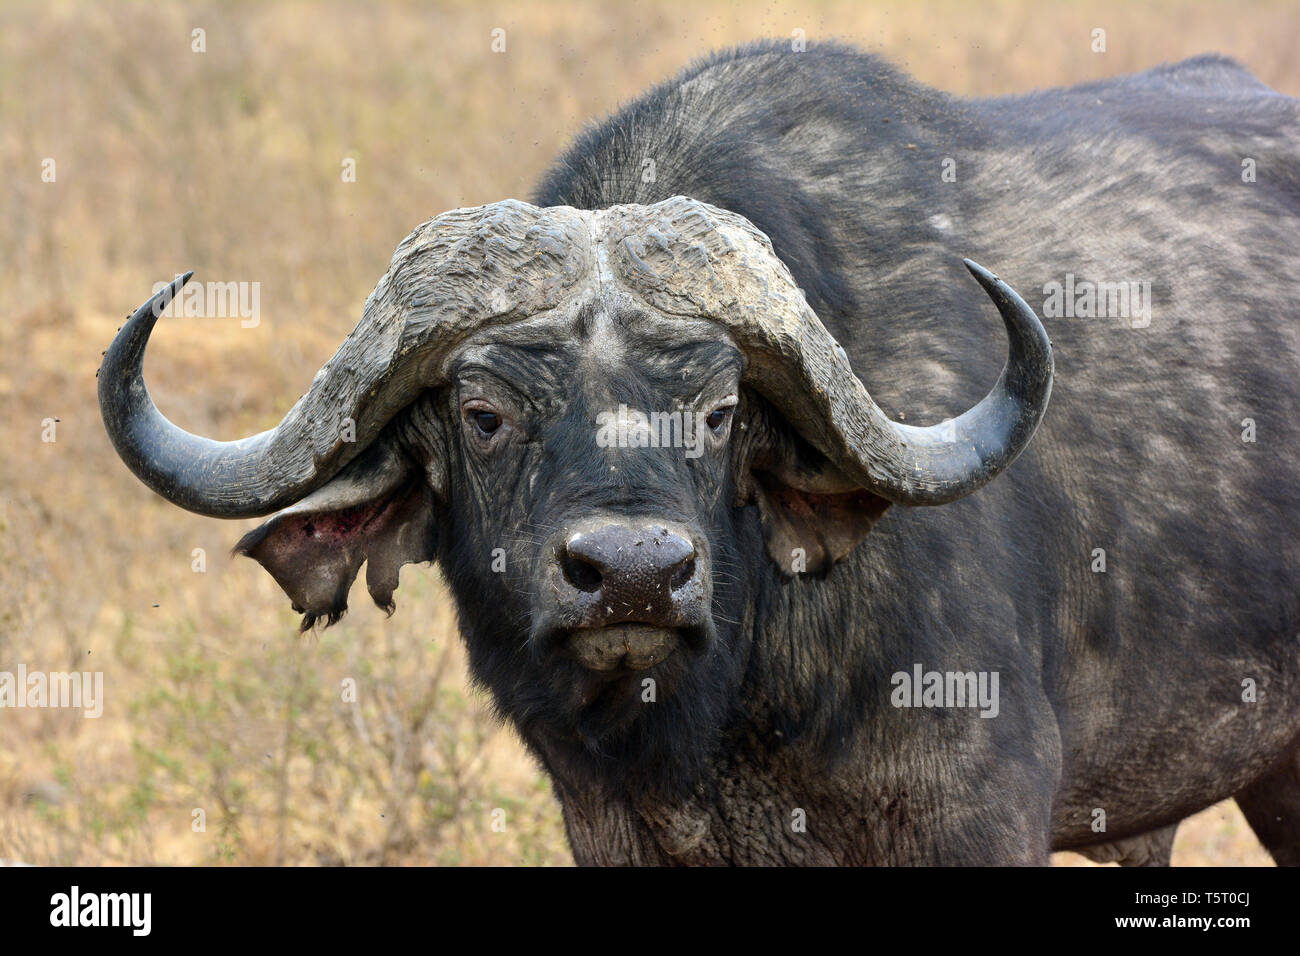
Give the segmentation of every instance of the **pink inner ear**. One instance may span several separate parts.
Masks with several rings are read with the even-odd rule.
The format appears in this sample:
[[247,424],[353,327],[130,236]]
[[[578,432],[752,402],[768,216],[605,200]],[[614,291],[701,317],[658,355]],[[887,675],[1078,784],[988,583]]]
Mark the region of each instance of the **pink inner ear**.
[[390,499],[380,503],[364,503],[347,509],[286,516],[286,521],[292,522],[300,534],[326,545],[343,544],[356,537],[382,531],[390,520],[398,499]]
[[263,564],[290,597],[296,610],[304,613],[304,629],[321,619],[333,624],[346,609],[349,589],[363,562],[367,562],[367,588],[377,604],[391,612],[399,571],[404,564],[434,560],[434,507],[431,492],[423,485],[416,482],[379,499],[336,510],[283,513],[242,538],[234,553],[248,555]]

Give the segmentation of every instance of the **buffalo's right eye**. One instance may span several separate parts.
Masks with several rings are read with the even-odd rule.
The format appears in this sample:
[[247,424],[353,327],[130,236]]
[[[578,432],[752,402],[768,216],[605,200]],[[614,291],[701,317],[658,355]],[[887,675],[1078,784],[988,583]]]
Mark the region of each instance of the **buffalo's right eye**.
[[735,410],[737,403],[735,397],[731,396],[709,413],[705,418],[705,424],[714,432],[720,434],[723,427],[729,420]]
[[485,435],[489,435],[496,431],[501,425],[501,419],[495,412],[487,411],[477,411],[472,413],[472,417],[479,431]]

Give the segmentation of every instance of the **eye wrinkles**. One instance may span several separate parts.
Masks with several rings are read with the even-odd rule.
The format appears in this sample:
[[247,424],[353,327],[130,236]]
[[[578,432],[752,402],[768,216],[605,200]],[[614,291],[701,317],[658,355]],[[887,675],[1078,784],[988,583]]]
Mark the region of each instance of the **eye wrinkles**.
[[575,397],[584,393],[593,404],[623,401],[649,405],[650,410],[698,409],[708,414],[737,390],[742,363],[738,353],[728,345],[711,342],[675,344],[665,349],[649,347],[649,342],[626,352],[617,369],[588,370],[577,362],[577,349],[552,347],[547,349],[497,345],[477,350],[454,370],[461,405],[477,398],[519,409],[520,413],[570,404]]
[[495,408],[479,408],[480,411],[495,411],[510,417],[520,418],[551,407],[561,392],[560,370],[565,364],[563,356],[551,352],[546,355],[523,353],[513,349],[494,348],[487,354],[481,352],[459,365],[454,372],[458,402],[464,414],[471,404],[481,405],[485,402]]
[[718,392],[717,399],[724,398],[728,392],[735,392],[741,372],[739,358],[713,347],[686,350],[679,349],[672,352],[645,356],[643,374],[656,390],[671,396],[688,405],[694,405],[711,397],[710,393]]
[[[456,410],[466,453],[464,460],[471,484],[490,501],[509,497],[513,507],[528,511],[553,498],[571,505],[576,486],[590,488],[592,494],[623,507],[638,503],[662,508],[666,494],[681,507],[717,502],[724,495],[732,456],[721,453],[731,440],[733,414],[737,407],[743,361],[729,342],[697,341],[663,343],[642,335],[627,335],[636,345],[620,348],[619,361],[605,364],[583,362],[579,343],[524,348],[500,342],[474,348],[453,367]],[[627,442],[601,443],[602,436],[617,435],[622,404],[631,415],[644,414],[646,428],[627,426]],[[646,452],[647,447],[671,449],[668,453]],[[642,440],[646,430],[653,432],[654,441]]]
[[489,354],[479,354],[461,364],[455,371],[455,378],[463,391],[466,386],[494,384],[526,397],[528,392],[549,390],[557,387],[561,369],[570,363],[564,354],[553,351],[543,354],[497,347]]

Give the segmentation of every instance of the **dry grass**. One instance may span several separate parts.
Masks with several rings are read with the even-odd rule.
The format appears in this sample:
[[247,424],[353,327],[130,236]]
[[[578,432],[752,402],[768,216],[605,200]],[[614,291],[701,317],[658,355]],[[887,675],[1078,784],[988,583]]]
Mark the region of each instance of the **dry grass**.
[[[0,8],[0,165],[6,172],[0,272],[7,314],[0,324],[0,391],[10,443],[0,466],[0,669],[103,670],[107,709],[97,721],[63,710],[4,711],[0,718],[0,857],[43,863],[568,863],[569,857],[550,787],[468,684],[445,593],[435,573],[408,567],[390,622],[358,595],[352,615],[317,640],[294,638],[295,617],[271,579],[250,562],[229,562],[226,550],[252,523],[225,524],[181,513],[144,490],[115,459],[96,413],[94,369],[121,316],[145,298],[153,282],[190,267],[202,278],[262,282],[262,324],[246,330],[235,319],[169,321],[151,350],[148,373],[158,403],[181,426],[223,438],[272,426],[350,328],[397,242],[417,223],[445,209],[525,195],[546,162],[580,126],[711,48],[759,36],[837,36],[883,52],[923,80],[962,93],[995,93],[1089,80],[1213,50],[1238,56],[1278,90],[1299,94],[1300,11],[1293,5],[1245,3],[974,3],[743,5],[652,0],[631,7],[618,3],[332,5],[12,3]],[[1182,863],[1259,863],[1267,860],[1230,804],[1207,811],[1185,827],[1175,858]],[[1089,31],[1107,29],[1108,53],[1089,52]],[[507,29],[507,53],[490,53],[490,30]],[[190,52],[192,28],[206,29],[207,53]],[[341,182],[341,161],[357,160],[357,183]],[[55,443],[40,440],[45,418],[59,418]],[[358,703],[342,702],[342,681],[357,681]],[[41,181],[43,159],[55,159],[57,182]],[[192,570],[194,548],[205,550],[206,572]],[[506,810],[504,832],[491,828],[493,809]],[[195,808],[205,812],[205,832],[191,828]]]

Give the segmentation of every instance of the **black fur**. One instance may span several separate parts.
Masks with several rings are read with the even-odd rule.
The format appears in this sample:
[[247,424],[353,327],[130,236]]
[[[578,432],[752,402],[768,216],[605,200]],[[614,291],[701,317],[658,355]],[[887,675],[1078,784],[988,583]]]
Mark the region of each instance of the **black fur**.
[[[629,451],[614,459],[629,464],[629,474],[611,471],[610,458],[595,447],[592,423],[599,411],[625,403],[631,408],[663,409],[707,379],[736,367],[736,350],[704,342],[665,357],[659,337],[632,331],[618,337],[627,350],[619,360],[619,374],[607,377],[584,368],[581,353],[588,343],[582,321],[573,341],[526,346],[499,345],[474,360],[490,368],[493,385],[509,394],[519,432],[487,455],[477,446],[472,424],[462,423],[452,394],[446,425],[457,436],[448,483],[449,506],[442,514],[439,558],[455,596],[475,678],[492,690],[499,711],[514,722],[557,774],[607,777],[625,795],[651,791],[665,797],[682,797],[711,776],[712,761],[737,705],[741,665],[738,629],[724,623],[689,653],[674,656],[653,671],[662,690],[654,707],[641,703],[641,675],[628,675],[607,683],[594,680],[576,662],[556,652],[550,634],[536,632],[534,569],[548,559],[555,532],[592,513],[687,522],[707,533],[715,575],[712,609],[716,622],[738,622],[751,598],[741,550],[753,533],[743,512],[729,506],[736,495],[722,457],[708,456],[692,464],[678,454],[647,455]],[[499,546],[506,550],[504,574],[493,570],[488,555]],[[581,696],[598,691],[596,701],[579,703]],[[688,380],[682,376],[683,363],[694,371]]]
[[[1300,854],[1300,819],[1280,828],[1266,818],[1300,806],[1300,602],[1300,328],[1290,317],[1300,299],[1300,110],[1230,61],[1212,56],[1088,86],[992,100],[963,100],[920,86],[874,57],[831,43],[797,53],[773,41],[709,56],[584,133],[538,187],[537,203],[595,208],[686,195],[742,214],[764,231],[880,406],[911,424],[931,424],[973,405],[995,381],[1006,356],[988,303],[960,266],[964,255],[995,269],[1038,309],[1062,278],[1150,283],[1150,321],[1044,316],[1058,359],[1053,402],[1029,450],[989,487],[947,507],[881,510],[868,500],[842,501],[880,522],[843,561],[816,574],[786,576],[764,553],[763,492],[753,473],[779,454],[817,458],[740,378],[739,358],[719,327],[689,345],[651,314],[595,315],[539,338],[499,329],[460,355],[454,387],[432,394],[408,415],[416,446],[445,449],[445,488],[436,488],[437,555],[456,599],[473,671],[552,775],[580,863],[1046,863],[1050,850],[1116,843],[1115,858],[1162,859],[1170,833],[1148,835],[1235,793],[1280,862]],[[690,527],[711,566],[713,629],[653,670],[661,697],[643,705],[635,678],[603,684],[556,650],[539,581],[565,528],[592,515],[645,516]],[[596,452],[590,420],[612,404],[654,409],[731,388],[741,396],[729,434],[698,459]],[[891,707],[891,678],[914,667],[1000,674],[1000,713]],[[495,437],[478,435],[461,402],[481,393],[502,407],[506,422]],[[1256,443],[1241,441],[1246,417],[1260,429]],[[505,549],[505,571],[491,568],[493,548]]]
[[[536,203],[594,208],[685,194],[741,213],[763,229],[878,401],[916,423],[932,422],[978,401],[1002,363],[984,301],[959,274],[960,255],[986,262],[1040,307],[1044,285],[1065,276],[1150,280],[1156,315],[1147,337],[1089,320],[1047,319],[1058,352],[1058,386],[1041,433],[1010,473],[970,499],[941,509],[893,510],[859,549],[822,581],[781,579],[750,544],[741,551],[755,606],[739,734],[750,750],[718,752],[718,776],[780,789],[786,806],[819,806],[819,839],[796,840],[783,819],[770,819],[766,845],[746,850],[716,834],[695,859],[954,862],[1044,860],[1046,851],[1156,829],[1239,790],[1295,746],[1300,724],[1298,445],[1297,339],[1288,317],[1300,300],[1294,241],[1300,216],[1296,102],[1271,92],[1231,60],[1209,56],[1113,81],[998,100],[962,100],[918,85],[873,56],[831,43],[800,53],[770,41],[712,55],[583,133],[538,187]],[[1004,712],[997,721],[890,709],[889,675],[914,663],[1002,671]],[[606,792],[609,775],[571,779],[560,793],[602,822],[577,841],[580,859],[658,859],[666,839],[610,847],[619,828],[574,791]],[[1257,674],[1273,688],[1268,703],[1242,704],[1240,681]],[[1269,422],[1268,445],[1242,443],[1241,418]],[[1093,808],[1107,808],[1110,828],[1101,836],[1088,826]],[[1243,184],[1242,157],[1252,157],[1268,174]],[[1094,548],[1108,550],[1108,573],[1089,570]],[[701,814],[726,830],[727,803]],[[753,541],[753,508],[734,523]],[[839,788],[816,781],[836,768],[846,775]],[[956,183],[940,178],[945,158],[955,160]],[[752,783],[766,772],[781,784]]]

